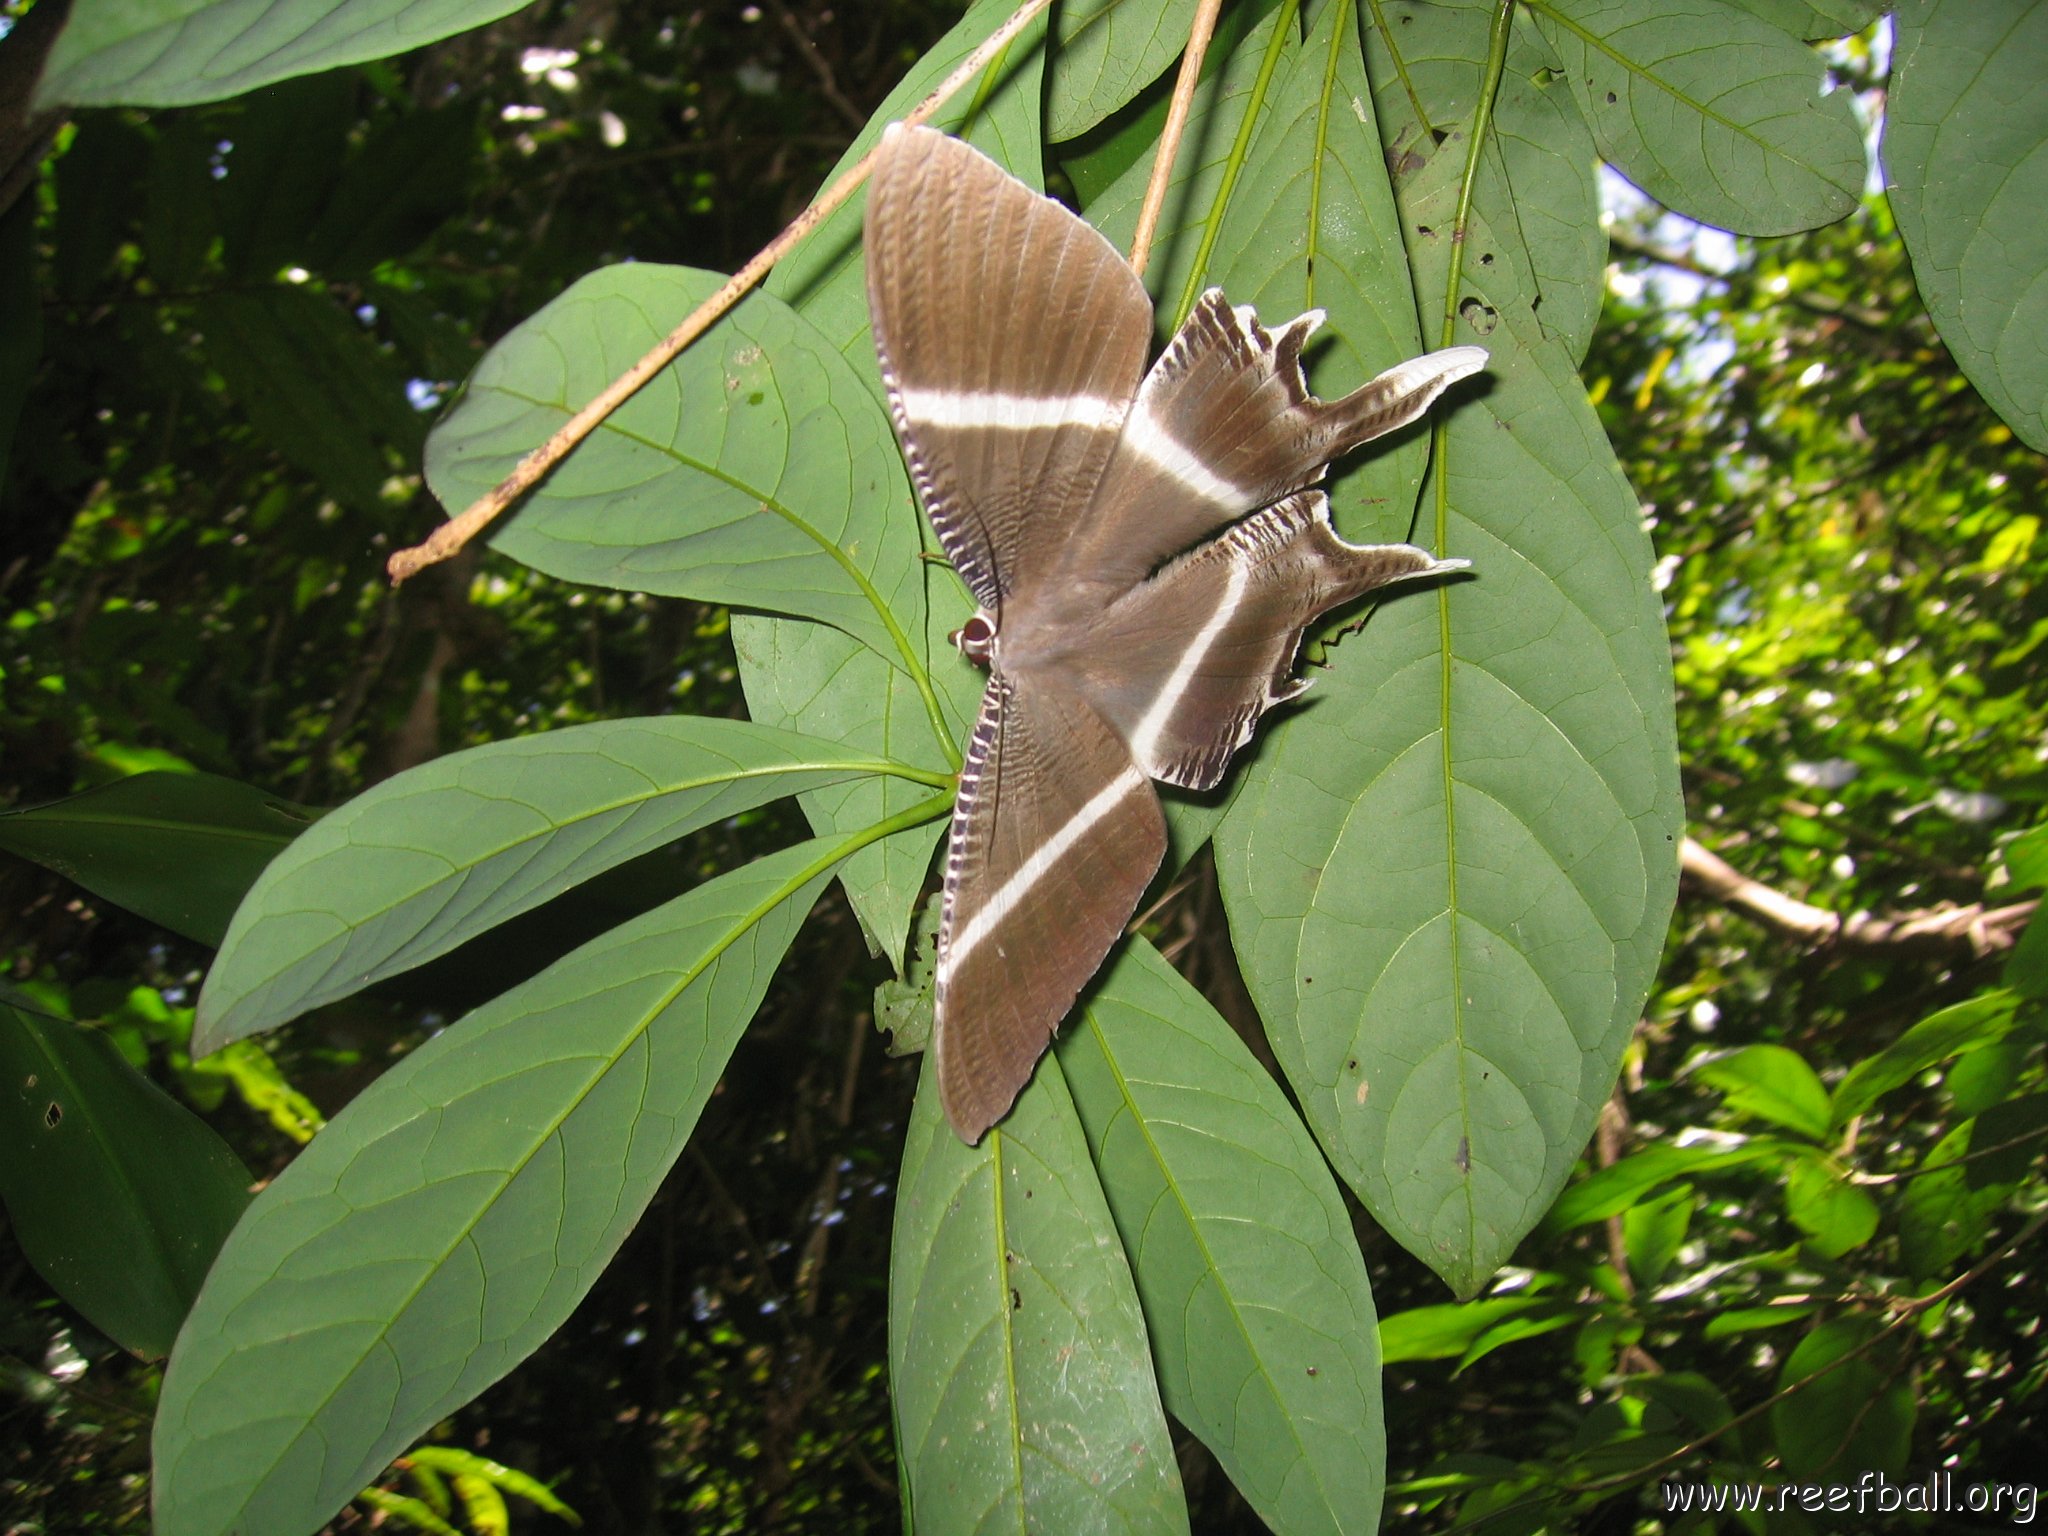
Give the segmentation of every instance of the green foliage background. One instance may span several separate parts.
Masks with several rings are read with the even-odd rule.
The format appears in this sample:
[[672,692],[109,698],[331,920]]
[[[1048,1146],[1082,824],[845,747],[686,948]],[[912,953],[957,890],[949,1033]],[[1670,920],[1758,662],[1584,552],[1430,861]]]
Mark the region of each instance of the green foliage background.
[[[360,1115],[294,1153],[372,1080],[476,1125],[518,1127],[464,1051],[497,1068],[566,1054],[542,967],[586,941],[593,976],[643,978],[679,1010],[720,985],[733,914],[763,900],[741,881],[819,901],[729,1065],[687,1078],[705,1109],[680,1168],[599,1139],[529,1184],[590,1224],[592,1252],[618,1251],[580,1303],[540,1297],[423,1419],[425,1446],[341,1520],[548,1525],[552,1486],[594,1529],[896,1528],[899,1489],[947,1464],[948,1390],[899,1354],[893,1432],[884,1363],[891,1314],[920,1338],[1008,1310],[1001,1277],[986,1266],[904,1275],[967,1217],[955,1193],[988,1178],[885,1056],[866,1016],[902,948],[946,766],[930,718],[956,727],[972,679],[920,696],[890,652],[929,662],[956,618],[937,584],[930,614],[866,648],[793,621],[727,614],[761,599],[701,571],[755,507],[838,502],[902,471],[874,426],[828,405],[864,363],[864,313],[832,227],[733,326],[774,370],[721,377],[710,342],[628,410],[688,423],[697,396],[772,392],[824,439],[793,440],[786,476],[710,511],[676,577],[622,519],[616,476],[591,517],[566,471],[491,554],[476,552],[392,594],[380,559],[436,516],[420,474],[426,433],[485,345],[520,329],[469,384],[459,435],[425,461],[457,505],[599,381],[521,362],[600,355],[613,367],[799,207],[907,71],[932,76],[969,30],[939,6],[519,12],[421,51],[177,110],[79,110],[0,222],[0,513],[8,530],[1,726],[9,1091],[30,1080],[77,1083],[111,1156],[32,1177],[10,1164],[0,1265],[0,1512],[49,1529],[133,1528],[162,1356],[209,1253],[258,1178],[344,1179]],[[1554,464],[1592,415],[1523,417],[1576,358],[1661,558],[1633,613],[1662,606],[1676,678],[1679,750],[1693,837],[1781,898],[1765,902],[1700,863],[1639,1022],[1626,984],[1608,1035],[1624,1075],[1572,1184],[1495,1277],[1526,1221],[1440,1265],[1467,1304],[1381,1229],[1410,1247],[1408,1150],[1355,1121],[1321,1119],[1285,1030],[1260,1034],[1223,918],[1270,1024],[1294,1006],[1274,993],[1259,944],[1312,947],[1249,863],[1294,825],[1300,778],[1371,760],[1356,721],[1386,720],[1384,676],[1340,668],[1331,699],[1260,758],[1219,833],[1041,1075],[1066,1107],[1013,1126],[1016,1157],[994,1175],[1036,1189],[1094,1165],[1104,1185],[1081,1225],[1018,1229],[1029,1261],[1008,1279],[1025,1311],[1092,1297],[1077,1315],[1196,1318],[1203,1268],[1273,1264],[1271,1236],[1233,1257],[1228,1230],[1287,1232],[1336,1280],[1290,1315],[1353,1345],[1382,1317],[1391,1521],[1489,1530],[1662,1519],[1660,1476],[1849,1481],[1954,1466],[1960,1479],[2032,1476],[2043,1363],[2034,1331],[2048,953],[2027,898],[2046,882],[2043,469],[2027,311],[1999,301],[2002,273],[2025,269],[2025,171],[1974,192],[1913,170],[1971,104],[1942,50],[2024,59],[2038,5],[1910,4],[1886,33],[1893,81],[1889,199],[1864,194],[1847,91],[1819,108],[1800,181],[1761,145],[1762,175],[1796,209],[1820,197],[1842,221],[1779,239],[1716,239],[1611,186],[1612,262],[1598,327],[1594,151],[1705,220],[1730,211],[1687,195],[1699,168],[1660,160],[1633,127],[1655,82],[1607,78],[1589,35],[1628,22],[1642,57],[1684,61],[1686,6],[1532,3],[1522,7],[1472,203],[1491,323],[1520,329],[1541,380],[1504,365],[1497,390],[1446,429],[1507,431]],[[290,1026],[194,1060],[198,985],[256,870],[308,825],[348,847],[356,792],[426,763],[492,799],[442,753],[516,738],[493,772],[554,783],[548,754],[594,749],[636,781],[662,780],[653,825],[628,801],[549,870],[525,870],[508,921]],[[1227,7],[1204,110],[1269,113],[1258,142],[1356,167],[1367,98],[1410,210],[1456,210],[1441,125],[1469,118],[1489,6]],[[1409,231],[1355,188],[1359,223],[1290,290],[1301,253],[1233,236],[1197,253],[1201,210],[1232,174],[1259,200],[1241,229],[1319,228],[1297,185],[1200,138],[1152,277],[1166,311],[1206,272],[1271,318],[1330,307],[1341,344],[1318,361],[1325,393],[1435,342],[1428,245],[1337,271],[1333,254],[1390,250]],[[1371,1436],[1319,1452],[1360,1475],[1303,1501],[1260,1479],[1305,1453],[1248,1438],[1234,1455],[1201,1407],[1225,1329],[1072,1337],[1104,1401],[1144,1397],[1154,1374],[1178,1422],[1160,1418],[1141,1460],[1176,1467],[1197,1530],[1369,1524],[1379,1483]],[[1149,78],[1175,54],[1125,6],[1069,6],[1045,170],[1119,236],[1135,209],[1162,88],[1117,110],[1114,69]],[[1348,1185],[1284,1209],[1266,1187],[1207,1188],[1159,1224],[1173,1153],[1131,1133],[1228,1099],[1246,1144],[1297,1167],[1316,1156],[1274,1080],[1281,1068]],[[41,1232],[89,1211],[156,1309],[126,1308],[37,1271]],[[1774,62],[1796,104],[1789,36],[1834,37],[1878,7],[1715,0],[1713,23]],[[688,736],[653,739],[679,711],[731,724],[726,763],[775,765],[760,793],[692,791]],[[1338,483],[1353,533],[1400,516],[1423,474],[1422,443]],[[168,105],[67,34],[46,99]],[[182,1182],[192,1210],[122,1183],[169,1114],[209,1174]],[[982,143],[1024,174],[1040,162],[1018,72],[977,119]],[[1870,35],[1829,46],[1834,76],[1874,112],[1886,45]],[[1302,1423],[1358,1356],[1270,1386],[1274,1423]],[[1402,29],[1411,71],[1371,74],[1342,28]],[[1453,520],[1468,464],[1528,487],[1545,466],[1448,446]],[[1590,1106],[1547,1127],[1546,1205],[1590,1129]],[[1413,264],[1424,335],[1384,322],[1371,297]],[[1091,1233],[1119,1234],[1137,1272],[1062,1269]],[[1172,1515],[1172,1478],[1116,1496],[1135,1525]],[[37,9],[14,11],[0,70],[30,71]],[[659,508],[685,495],[660,455],[627,478]],[[1383,879],[1389,831],[1346,854],[1348,879]],[[1435,613],[1419,604],[1377,616],[1357,655]],[[715,435],[675,456],[747,467],[746,442]],[[1505,714],[1468,739],[1525,760]],[[303,1356],[247,1365],[252,1392],[300,1370]],[[1176,806],[1176,837],[1192,847],[1217,808]],[[796,584],[829,595],[853,572],[830,559]],[[647,1214],[598,1230],[638,1177]],[[1140,1027],[1237,1024],[1210,1037],[1139,1036]],[[808,339],[803,380],[783,376],[793,325]],[[1122,1059],[1122,1041],[1151,1038],[1159,1059]],[[1453,554],[1488,530],[1446,522]],[[958,1523],[938,1503],[917,1511],[932,1529]]]

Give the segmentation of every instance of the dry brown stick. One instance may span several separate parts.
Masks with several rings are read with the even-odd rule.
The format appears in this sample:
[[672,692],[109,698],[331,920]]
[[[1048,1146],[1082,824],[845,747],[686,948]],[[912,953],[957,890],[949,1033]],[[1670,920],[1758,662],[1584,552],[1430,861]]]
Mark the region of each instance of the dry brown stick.
[[1857,912],[1847,917],[1793,898],[1743,874],[1689,837],[1681,847],[1682,872],[1714,898],[1742,910],[1786,936],[1816,944],[1844,944],[1862,947],[1902,946],[1962,950],[1980,956],[2009,949],[2039,905],[2032,899],[1993,909],[1981,903],[1904,912],[1889,917]]
[[[875,153],[872,149],[659,343],[539,446],[526,455],[503,481],[418,545],[394,553],[386,565],[394,585],[457,552],[513,504],[613,412],[756,286],[785,254],[850,197],[871,172]],[[911,126],[925,122],[1044,10],[1051,0],[1024,0],[1008,19],[974,50],[903,120]]]
[[1134,235],[1129,264],[1138,276],[1143,278],[1178,146],[1184,132],[1204,59],[1220,9],[1221,0],[1202,0],[1193,21]]

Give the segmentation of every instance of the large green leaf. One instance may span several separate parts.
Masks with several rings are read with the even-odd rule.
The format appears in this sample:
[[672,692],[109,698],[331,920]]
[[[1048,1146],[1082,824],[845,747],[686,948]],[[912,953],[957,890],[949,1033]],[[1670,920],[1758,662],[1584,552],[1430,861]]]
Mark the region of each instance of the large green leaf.
[[1057,46],[1047,86],[1046,135],[1055,142],[1078,137],[1132,99],[1184,51],[1197,0],[1068,0],[1057,8]]
[[1823,64],[1815,53],[1785,32],[1724,0],[1524,0],[1561,62],[1603,156],[1647,193],[1687,217],[1752,235],[1788,234],[1832,222],[1854,209],[1863,183],[1866,156],[1848,92],[1823,93]]
[[[829,733],[853,751],[888,753],[931,773],[946,774],[958,767],[935,732],[914,681],[829,626],[735,614],[731,630],[749,712],[757,721]],[[901,965],[911,914],[930,868],[933,847],[946,828],[942,821],[916,826],[868,848],[848,862],[840,875],[873,951]],[[983,680],[945,640],[939,624],[955,629],[971,612],[958,581],[943,563],[927,565],[930,603],[927,631],[920,639],[953,741],[964,737],[963,713],[974,710]],[[866,825],[904,811],[927,792],[906,779],[872,776],[802,793],[800,803],[815,830],[830,831]]]
[[1280,1090],[1222,1018],[1140,938],[1130,941],[1059,1045],[1059,1057],[1138,1284],[1167,1410],[1208,1445],[1254,1510],[1276,1532],[1368,1532],[1377,1528],[1386,1465],[1375,1317],[1367,1275],[1340,1192],[1317,1147]]
[[116,1342],[146,1358],[167,1354],[215,1255],[249,1201],[249,1176],[231,1150],[207,1125],[136,1072],[104,1034],[0,1000],[0,1195],[23,1251],[57,1293]]
[[2037,0],[1903,0],[1897,10],[1893,74],[1887,97],[1883,156],[1891,205],[1910,254],[1920,294],[1958,366],[2019,437],[2040,451],[2048,447],[2048,227],[2041,214],[2048,201],[2048,7]]
[[682,716],[591,724],[492,744],[440,758],[385,781],[326,818],[265,872],[238,914],[200,1000],[192,1049],[200,1055],[423,962],[603,871],[705,826],[792,793],[895,768],[835,744],[743,721]]
[[284,1536],[315,1530],[425,1429],[504,1375],[561,1324],[624,1240],[678,1155],[791,938],[852,840],[800,844],[721,877],[579,949],[430,1041],[365,1090],[263,1193],[223,1249],[171,1358],[155,1430],[155,1510],[159,1536],[245,1531]]
[[[908,677],[842,633],[799,621],[735,614],[733,632],[748,709],[755,719],[831,737],[859,749],[938,769],[958,767],[957,741],[975,712],[984,680],[944,638],[973,612],[964,588],[941,559],[905,480],[889,512],[924,550],[925,631],[910,637],[929,678],[948,740],[938,740],[932,706]],[[827,335],[878,402],[884,397],[870,332],[859,240],[864,203],[863,191],[834,213],[773,274],[767,286]],[[963,137],[1033,184],[1038,184],[1042,22],[1013,42],[989,73],[957,94],[931,121]],[[841,876],[872,947],[901,965],[911,912],[926,878],[940,826],[917,826],[850,859]],[[872,147],[885,123],[899,118],[1010,14],[1011,0],[983,0],[914,66],[874,115],[826,184]],[[905,809],[915,797],[907,786],[887,780],[870,780],[802,797],[804,812],[820,832],[864,825]]]
[[1186,1532],[1187,1516],[1131,1275],[1055,1057],[1048,1056],[1004,1123],[972,1148],[957,1139],[939,1109],[934,1072],[926,1068],[911,1119],[896,1199],[890,1295],[891,1386],[905,1483],[906,1527],[937,1532]]
[[79,105],[173,106],[226,99],[274,81],[403,52],[492,21],[520,9],[527,0],[451,0],[427,9],[403,0],[78,0],[49,60],[34,101],[38,108]]
[[[569,580],[799,614],[839,627],[901,669],[922,670],[909,642],[924,626],[916,530],[903,515],[909,484],[882,408],[840,356],[804,319],[768,294],[749,296],[623,406],[561,463],[493,539],[494,546],[522,563]],[[719,273],[628,263],[589,275],[498,343],[470,379],[462,405],[436,428],[427,447],[427,478],[445,505],[457,510],[487,490],[722,284]]]
[[51,804],[0,813],[0,847],[47,866],[104,899],[205,944],[218,946],[238,905],[266,866],[320,814],[238,781],[208,774],[152,772],[132,776]]
[[1640,515],[1559,339],[1544,333],[1517,249],[1475,216],[1461,247],[1451,239],[1469,135],[1451,133],[1398,184],[1423,311],[1443,314],[1453,255],[1461,259],[1457,331],[1431,340],[1479,342],[1492,349],[1487,384],[1439,406],[1441,458],[1426,489],[1423,541],[1474,562],[1474,578],[1384,604],[1360,638],[1340,647],[1297,717],[1267,741],[1217,836],[1222,883],[1241,959],[1278,1055],[1326,1152],[1386,1227],[1466,1294],[1478,1286],[1557,1194],[1605,1099],[1652,974],[1675,891],[1680,814],[1669,658]]

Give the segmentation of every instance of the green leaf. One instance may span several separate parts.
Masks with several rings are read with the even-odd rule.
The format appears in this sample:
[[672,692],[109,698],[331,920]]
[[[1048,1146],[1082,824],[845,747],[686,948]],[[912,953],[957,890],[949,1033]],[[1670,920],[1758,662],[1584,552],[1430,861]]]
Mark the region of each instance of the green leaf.
[[2044,921],[2041,910],[2037,908],[2019,937],[2007,959],[2002,978],[2011,989],[2024,997],[2037,1000],[2048,996],[2048,921]]
[[1886,1370],[1870,1353],[1849,1357],[1872,1340],[1874,1329],[1861,1318],[1843,1317],[1824,1322],[1805,1337],[1786,1360],[1778,1380],[1781,1393],[1810,1380],[1808,1385],[1774,1401],[1770,1420],[1786,1472],[1795,1478],[1843,1481],[1858,1471],[1875,1470],[1895,1477],[1905,1465],[1916,1415],[1911,1374]]
[[[1321,72],[1329,48],[1318,54],[1313,70],[1303,64],[1304,46],[1283,5],[1263,16],[1205,71],[1197,86],[1160,212],[1145,282],[1157,308],[1155,327],[1163,336],[1173,331],[1202,288],[1222,283],[1222,265],[1243,259],[1249,281],[1266,281],[1279,275],[1298,292],[1307,286],[1304,272],[1285,278],[1290,247],[1296,256],[1327,235],[1312,217],[1314,201],[1308,189],[1332,177],[1349,183],[1357,167],[1320,168],[1305,175],[1300,164],[1281,167],[1289,187],[1250,177],[1246,170],[1253,142],[1278,118],[1277,135],[1302,141],[1329,112]],[[1119,248],[1129,247],[1151,172],[1153,153],[1142,153],[1085,210],[1090,221]],[[1282,77],[1310,91],[1310,100],[1282,102],[1278,82]],[[1260,229],[1259,210],[1278,206],[1283,224],[1271,233]],[[1299,312],[1291,307],[1286,316],[1265,315],[1268,325]],[[1359,230],[1368,243],[1384,231]],[[1353,208],[1354,217],[1369,218],[1369,209]],[[1359,259],[1370,263],[1376,256],[1368,250]]]
[[1640,1289],[1653,1289],[1662,1282],[1688,1233],[1697,1198],[1691,1184],[1681,1184],[1663,1194],[1630,1207],[1623,1215],[1623,1229],[1630,1274]]
[[[908,640],[924,627],[923,582],[906,476],[882,408],[823,337],[778,300],[760,292],[748,297],[613,414],[556,468],[491,542],[501,553],[566,580],[799,614],[835,625],[913,676],[923,669]],[[436,428],[426,450],[428,482],[452,513],[484,493],[726,281],[720,273],[630,263],[590,274],[498,343],[471,377],[462,405]]]
[[232,148],[215,189],[224,267],[233,278],[270,280],[292,262],[319,270],[306,241],[332,192],[357,116],[358,77],[353,72],[331,72],[257,90],[240,103],[233,129]]
[[1187,1531],[1186,1511],[1132,1278],[1055,1057],[1046,1057],[1010,1115],[975,1148],[962,1144],[943,1119],[927,1055],[899,1177],[890,1282],[890,1362],[898,1445],[906,1479],[905,1526],[941,1532]]
[[1558,1305],[1553,1298],[1534,1295],[1518,1295],[1477,1301],[1412,1308],[1385,1318],[1380,1324],[1380,1343],[1383,1362],[1451,1358],[1465,1354],[1476,1340],[1503,1320],[1527,1314],[1550,1315]]
[[1794,1224],[1806,1235],[1808,1246],[1824,1258],[1834,1259],[1868,1242],[1876,1231],[1880,1214],[1876,1203],[1867,1192],[1848,1181],[1841,1167],[1828,1158],[1810,1154],[1796,1159],[1787,1170],[1787,1212]]
[[0,847],[60,873],[100,897],[211,947],[219,944],[239,903],[270,862],[321,814],[232,779],[201,773],[152,772],[134,775],[51,804],[0,813]]
[[2040,63],[2048,54],[2048,9],[2030,0],[1902,0],[1897,9],[1892,75],[1886,101],[1883,153],[1889,200],[1912,260],[1920,295],[1958,366],[2017,435],[2037,450],[2048,451],[2048,354],[2039,343],[2048,323],[2048,235],[2040,213],[2048,194],[2048,90],[2042,89]]
[[[302,238],[306,262],[327,277],[364,275],[411,252],[448,218],[462,210],[477,161],[476,102],[462,98],[437,109],[404,113],[374,127],[354,154]],[[228,181],[235,167],[230,156]]]
[[[885,754],[935,774],[953,771],[910,678],[839,631],[825,626],[735,614],[731,630],[749,714],[767,726],[815,730],[845,744],[847,752]],[[845,865],[841,877],[872,951],[901,965],[914,906],[925,886],[935,844],[946,828],[943,821],[911,828],[864,850]],[[802,794],[798,801],[815,830],[827,832],[861,826],[899,814],[925,793],[919,786],[896,778],[872,777]],[[927,640],[923,650],[952,721],[962,688],[980,689],[980,676],[961,678],[964,660],[948,646],[943,654]],[[934,572],[934,614],[947,589],[959,586],[949,572]]]
[[2003,851],[2003,858],[2011,880],[2012,889],[2019,892],[2048,886],[2048,825],[2036,827],[2014,839]]
[[222,1251],[167,1370],[155,1433],[156,1527],[161,1536],[239,1529],[284,1535],[313,1531],[427,1428],[505,1374],[560,1326],[624,1240],[676,1158],[802,919],[853,840],[803,843],[720,877],[583,947],[424,1044],[365,1091],[264,1191]]
[[166,120],[154,136],[143,200],[141,242],[151,279],[169,292],[189,292],[199,281],[209,247],[218,234],[210,172],[217,136],[208,133],[206,124],[191,114]]
[[165,1356],[223,1241],[249,1202],[249,1175],[226,1144],[203,1122],[140,1075],[104,1034],[0,999],[0,1195],[23,1251],[55,1291],[116,1343],[149,1359]]
[[1647,194],[1687,217],[1751,235],[1787,234],[1833,222],[1855,208],[1864,178],[1865,152],[1848,91],[1823,92],[1823,61],[1788,33],[1720,0],[1528,0],[1527,9],[1558,56],[1602,155]]
[[387,477],[416,463],[425,428],[405,398],[402,378],[356,319],[343,311],[332,297],[312,287],[272,284],[204,295],[196,306],[206,359],[224,380],[233,410],[246,414],[253,431],[283,458],[315,477],[330,495],[359,511],[380,511]]
[[404,52],[506,16],[521,8],[525,0],[458,0],[426,10],[400,0],[79,0],[51,55],[35,97],[36,109],[89,105],[173,106],[226,99],[275,81]]
[[[1483,305],[1495,321],[1488,391],[1439,406],[1443,483],[1424,490],[1444,552],[1473,560],[1474,578],[1383,603],[1360,638],[1339,648],[1297,716],[1267,739],[1216,839],[1223,890],[1247,981],[1280,1061],[1332,1162],[1388,1230],[1465,1295],[1480,1286],[1561,1188],[1610,1088],[1654,971],[1676,888],[1679,805],[1668,649],[1640,515],[1562,347],[1540,337],[1524,298]],[[1450,227],[1432,203],[1407,215],[1432,229]]]
[[1978,1251],[1996,1220],[2048,1145],[2048,1094],[2033,1094],[1998,1105],[1949,1132],[1928,1153],[1913,1177],[1906,1182],[1897,1207],[1901,1249],[1910,1273],[1925,1280],[1942,1276],[1956,1263]]
[[1833,1094],[1832,1126],[1837,1129],[1871,1108],[1878,1099],[1950,1057],[1997,1042],[2013,1028],[2018,999],[2011,991],[1995,989],[1940,1010],[1915,1024],[1889,1046],[1854,1065]]
[[403,1459],[409,1470],[428,1469],[434,1472],[477,1478],[500,1490],[514,1494],[574,1524],[581,1525],[580,1517],[545,1484],[523,1472],[457,1447],[428,1445],[413,1448]]
[[1454,1368],[1453,1375],[1461,1373],[1482,1358],[1509,1344],[1563,1330],[1585,1321],[1588,1314],[1585,1308],[1554,1301],[1544,1310],[1508,1319],[1484,1331],[1474,1340]]
[[1706,1322],[1702,1337],[1710,1341],[1770,1329],[1811,1316],[1817,1309],[1817,1303],[1788,1303],[1718,1312]]
[[742,721],[680,716],[592,724],[501,742],[445,756],[388,779],[331,814],[266,871],[238,913],[200,1000],[192,1049],[201,1055],[423,962],[605,870],[703,827],[803,789],[901,769],[826,742]]
[[461,1536],[460,1532],[424,1501],[410,1496],[396,1494],[376,1486],[362,1489],[357,1498],[390,1521],[402,1522],[431,1536]]
[[1666,1143],[1650,1146],[1588,1176],[1559,1198],[1544,1220],[1547,1228],[1561,1232],[1624,1212],[1663,1184],[1702,1173],[1781,1158],[1793,1144],[1761,1136],[1736,1145],[1701,1143],[1683,1146]]
[[1704,1082],[1724,1092],[1729,1109],[1779,1125],[1812,1140],[1821,1140],[1830,1128],[1830,1098],[1826,1088],[1805,1060],[1785,1047],[1759,1044],[1701,1057],[1689,1069]]
[[1183,52],[1196,8],[1195,0],[1070,0],[1057,10],[1057,41],[1046,89],[1047,137],[1056,142],[1078,137],[1131,100]]
[[1227,1022],[1141,938],[1128,943],[1059,1043],[1058,1056],[1137,1281],[1167,1410],[1207,1445],[1255,1512],[1276,1532],[1376,1530],[1386,1461],[1374,1311],[1367,1274],[1338,1187],[1300,1119]]

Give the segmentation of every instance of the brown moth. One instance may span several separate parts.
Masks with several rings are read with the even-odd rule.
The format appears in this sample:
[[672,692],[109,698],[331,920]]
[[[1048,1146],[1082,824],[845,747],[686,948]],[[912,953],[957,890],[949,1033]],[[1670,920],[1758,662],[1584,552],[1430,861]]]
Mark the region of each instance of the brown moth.
[[1199,790],[1215,785],[1264,712],[1306,686],[1291,675],[1303,630],[1324,612],[1385,584],[1464,568],[1410,545],[1353,546],[1335,533],[1319,482],[1332,458],[1419,417],[1448,386],[1484,367],[1485,350],[1462,345],[1398,365],[1342,399],[1325,403],[1308,393],[1299,355],[1324,315],[1312,310],[1272,333],[1212,288],[1150,369],[1153,305],[1121,255],[1089,225],[954,138],[898,125],[886,129],[868,195],[864,241],[873,331],[897,433],[921,501],[945,553],[979,606],[954,642],[990,674],[964,762],[945,860],[932,1044],[944,1108],[955,1131],[972,1143],[1009,1110],[1069,1009],[1127,923],[1165,853],[1165,824],[1152,779]]

